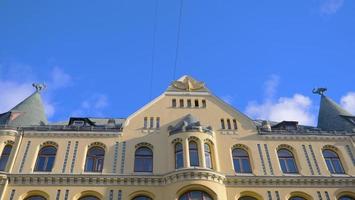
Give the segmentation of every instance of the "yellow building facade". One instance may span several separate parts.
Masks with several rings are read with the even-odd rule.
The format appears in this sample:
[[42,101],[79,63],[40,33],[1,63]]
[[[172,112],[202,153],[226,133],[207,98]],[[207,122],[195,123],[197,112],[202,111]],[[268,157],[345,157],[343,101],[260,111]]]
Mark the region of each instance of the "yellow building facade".
[[273,122],[253,120],[212,94],[204,84],[188,76],[184,76],[173,82],[164,93],[125,119],[72,117],[67,122],[47,123],[40,95],[42,87],[36,84],[36,92],[8,112],[0,114],[0,195],[3,200],[192,200],[350,200],[355,200],[355,117],[350,114],[325,95],[322,88],[315,91],[321,98],[318,127],[303,126],[293,121]]

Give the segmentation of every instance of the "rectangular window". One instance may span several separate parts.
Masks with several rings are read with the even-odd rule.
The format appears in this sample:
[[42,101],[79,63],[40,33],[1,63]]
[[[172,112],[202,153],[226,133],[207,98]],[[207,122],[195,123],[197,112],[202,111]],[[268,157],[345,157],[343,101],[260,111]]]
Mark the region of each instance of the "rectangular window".
[[202,107],[205,108],[206,108],[206,100],[202,100]]
[[150,119],[150,128],[153,128],[154,126],[154,118],[152,116]]
[[197,98],[195,101],[195,107],[199,107],[199,102]]
[[225,124],[224,119],[221,119],[221,129],[225,129]]
[[148,124],[147,126],[148,121],[147,117],[144,117],[144,127],[145,129],[148,128]]
[[233,119],[233,125],[235,130],[239,129],[238,128],[237,122],[236,119]]
[[184,100],[182,99],[179,100],[179,105],[181,108],[184,107]]
[[172,107],[176,108],[174,107],[176,107],[176,102],[177,104],[176,99],[172,99]]
[[188,99],[187,102],[187,107],[190,108],[192,107],[192,104],[191,99]]
[[156,127],[157,129],[160,128],[160,118],[158,116],[156,119]]
[[227,127],[230,131],[231,129],[231,124],[230,119],[227,119]]

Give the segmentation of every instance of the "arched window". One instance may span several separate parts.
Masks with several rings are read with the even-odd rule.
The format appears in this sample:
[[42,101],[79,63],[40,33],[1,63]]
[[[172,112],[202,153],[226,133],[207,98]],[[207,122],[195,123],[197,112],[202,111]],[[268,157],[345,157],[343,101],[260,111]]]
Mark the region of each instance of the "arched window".
[[79,198],[79,200],[100,200],[100,199],[94,196],[86,196]]
[[285,149],[281,149],[277,151],[278,155],[279,161],[283,173],[298,173],[298,171],[296,163],[293,155],[289,150]]
[[243,196],[238,199],[239,200],[258,200],[254,197],[250,196]]
[[145,196],[138,196],[132,199],[133,200],[153,200],[149,197]]
[[189,144],[189,150],[190,162],[190,166],[199,166],[199,162],[198,147],[196,142],[194,141],[190,141]]
[[48,172],[52,171],[57,151],[57,148],[53,146],[44,146],[46,147],[42,147],[38,154],[38,155],[35,167],[35,171],[41,171]]
[[327,149],[325,150],[323,150],[323,155],[329,171],[333,174],[344,174],[345,172],[343,168],[342,164],[339,157],[337,153],[331,150]]
[[12,145],[9,145],[9,144],[5,146],[2,152],[0,159],[0,171],[4,171],[6,167],[7,163],[9,159],[12,148]]
[[213,200],[211,196],[205,192],[201,191],[190,191],[186,193],[181,196],[180,196],[179,200]]
[[175,168],[178,169],[183,167],[184,166],[183,151],[183,147],[181,143],[180,142],[175,144]]
[[151,149],[147,147],[141,147],[136,150],[135,155],[134,171],[137,172],[152,172],[153,170],[153,153]]
[[290,197],[289,200],[307,200],[305,198],[298,196],[292,196],[294,197]]
[[28,197],[24,200],[47,200],[45,197],[37,195],[32,196]]
[[239,148],[234,148],[232,152],[234,168],[235,172],[240,173],[252,173],[248,152],[243,149]]
[[87,153],[85,167],[85,172],[102,172],[104,163],[105,150],[101,147],[97,146],[94,146],[90,148]]
[[341,196],[338,200],[355,200],[353,197],[346,195],[345,196]]
[[204,146],[205,161],[206,167],[211,169],[213,168],[212,163],[212,156],[211,149],[209,144],[205,143]]

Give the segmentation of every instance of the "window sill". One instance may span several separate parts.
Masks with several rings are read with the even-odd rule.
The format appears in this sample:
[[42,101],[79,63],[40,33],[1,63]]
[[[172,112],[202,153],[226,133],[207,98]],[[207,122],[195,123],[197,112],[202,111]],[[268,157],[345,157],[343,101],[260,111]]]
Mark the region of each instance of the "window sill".
[[346,174],[332,174],[329,176],[336,177],[352,177],[350,175]]
[[238,173],[236,171],[234,175],[237,176],[255,176],[255,174],[251,173]]
[[283,173],[283,176],[303,176],[301,174],[297,173]]

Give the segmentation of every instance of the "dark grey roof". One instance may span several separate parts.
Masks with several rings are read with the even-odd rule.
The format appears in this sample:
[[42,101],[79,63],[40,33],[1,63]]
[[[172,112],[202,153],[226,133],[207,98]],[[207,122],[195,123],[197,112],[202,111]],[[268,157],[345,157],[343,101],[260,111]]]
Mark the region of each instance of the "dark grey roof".
[[9,111],[0,115],[0,125],[3,126],[20,127],[38,125],[42,125],[47,124],[47,120],[44,109],[43,103],[39,91],[36,91]]
[[174,134],[179,132],[192,131],[199,131],[204,132],[211,133],[212,129],[211,127],[202,126],[199,120],[190,114],[189,114],[184,117],[174,126],[169,127],[170,133],[170,134]]
[[348,131],[352,132],[355,128],[355,123],[351,120],[355,118],[354,116],[353,116],[348,112],[342,108],[335,102],[331,99],[324,95],[321,95],[320,110],[319,109],[318,124],[318,128],[319,128],[326,131],[334,130],[339,131]]

